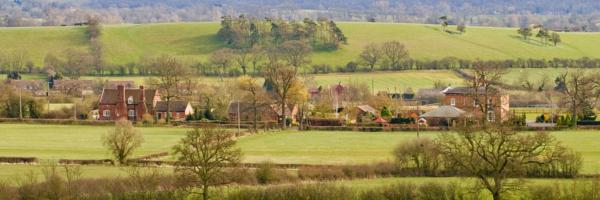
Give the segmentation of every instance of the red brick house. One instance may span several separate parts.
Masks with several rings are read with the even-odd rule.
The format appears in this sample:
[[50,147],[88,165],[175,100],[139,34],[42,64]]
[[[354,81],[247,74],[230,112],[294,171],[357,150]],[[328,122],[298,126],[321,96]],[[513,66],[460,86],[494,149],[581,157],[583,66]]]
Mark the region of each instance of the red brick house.
[[99,120],[110,120],[127,119],[132,121],[141,120],[144,115],[147,114],[154,115],[156,105],[160,100],[160,96],[157,90],[151,89],[145,89],[143,85],[138,89],[125,89],[124,86],[120,85],[115,89],[103,89],[100,99],[99,106]]
[[[186,101],[173,101],[169,102],[170,107],[169,110],[171,118],[169,119],[176,120],[185,120],[187,116],[192,114],[195,112],[194,111],[190,103]],[[159,119],[165,119],[167,116],[167,102],[165,101],[159,101],[156,105],[156,118]]]
[[442,101],[442,105],[453,106],[460,109],[472,114],[475,116],[485,114],[485,118],[489,121],[494,121],[498,119],[507,120],[509,116],[509,111],[510,107],[509,100],[510,100],[509,95],[504,93],[501,91],[493,92],[497,94],[491,96],[491,98],[487,99],[488,110],[487,113],[481,113],[479,105],[485,103],[485,91],[481,88],[476,91],[472,88],[466,87],[459,87],[455,88],[449,88],[442,92],[446,95]]

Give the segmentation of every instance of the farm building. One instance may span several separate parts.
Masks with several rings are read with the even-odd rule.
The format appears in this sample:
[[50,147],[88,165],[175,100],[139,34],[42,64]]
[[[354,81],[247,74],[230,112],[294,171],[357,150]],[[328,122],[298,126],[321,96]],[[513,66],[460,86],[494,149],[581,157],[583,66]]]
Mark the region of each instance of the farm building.
[[[165,101],[159,101],[156,105],[156,118],[159,119],[163,119],[167,117],[167,112],[171,113],[168,115],[171,119],[176,120],[185,120],[186,116],[190,115],[194,113],[194,111],[190,103],[186,101],[171,101],[167,104],[167,102]],[[168,110],[167,107],[168,104],[169,106]]]
[[45,87],[46,83],[44,81],[40,80],[12,80],[8,79],[5,83],[12,87],[15,91],[21,90],[23,92],[27,92],[35,96],[45,96],[47,91],[46,91]]

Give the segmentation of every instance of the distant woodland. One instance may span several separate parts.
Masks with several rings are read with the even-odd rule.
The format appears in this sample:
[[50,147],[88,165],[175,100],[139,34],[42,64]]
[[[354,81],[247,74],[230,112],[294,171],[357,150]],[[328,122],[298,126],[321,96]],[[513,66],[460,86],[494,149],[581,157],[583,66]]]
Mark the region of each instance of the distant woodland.
[[463,0],[289,0],[285,1],[275,0],[87,0],[74,1],[60,0],[0,0],[0,26],[14,27],[19,26],[71,26],[86,21],[88,16],[96,16],[105,24],[173,22],[208,21],[220,21],[223,16],[238,16],[242,14],[259,18],[269,18],[301,21],[305,18],[326,18],[337,21],[403,22],[410,23],[439,23],[439,16],[450,16],[449,24],[464,24],[475,26],[525,27],[534,24],[541,24],[553,30],[574,31],[600,31],[600,4],[589,0]]

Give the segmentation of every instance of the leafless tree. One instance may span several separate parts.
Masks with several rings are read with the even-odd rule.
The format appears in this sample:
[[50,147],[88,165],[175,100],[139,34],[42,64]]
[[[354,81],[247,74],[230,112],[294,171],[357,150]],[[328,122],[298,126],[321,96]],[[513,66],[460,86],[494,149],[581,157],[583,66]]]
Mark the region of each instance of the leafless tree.
[[81,50],[73,49],[67,49],[63,54],[65,58],[63,64],[62,62],[58,71],[62,74],[68,77],[73,80],[77,80],[82,76],[89,72],[90,68],[93,59],[91,55],[87,52]]
[[243,49],[239,49],[235,50],[234,58],[235,62],[239,65],[242,71],[243,75],[246,75],[247,73],[247,69],[248,65],[251,60],[250,50],[245,48]]
[[565,149],[552,136],[547,133],[519,133],[514,130],[512,124],[504,123],[496,123],[484,127],[472,125],[468,122],[464,122],[467,124],[454,132],[443,133],[437,141],[444,157],[448,162],[453,164],[459,172],[474,177],[480,181],[484,188],[490,192],[495,200],[500,200],[506,192],[517,190],[521,184],[518,180],[509,180],[508,177],[520,177],[524,175],[527,166],[547,164],[558,159],[557,150]]
[[178,60],[172,56],[164,55],[154,60],[152,64],[153,73],[155,73],[156,77],[147,78],[147,82],[151,85],[153,85],[158,88],[161,92],[161,96],[166,99],[167,107],[167,115],[165,121],[168,123],[170,119],[170,103],[172,99],[179,97],[181,90],[180,86],[188,80],[190,80],[189,69],[185,66]]
[[[242,95],[241,99],[245,102],[249,103],[251,111],[253,114],[253,127],[254,131],[258,131],[257,127],[259,115],[260,110],[270,105],[271,100],[264,89],[258,84],[257,79],[248,76],[244,76],[239,78],[237,84],[237,88],[242,91]],[[248,112],[247,110],[243,112]]]
[[286,107],[289,99],[293,96],[299,96],[302,90],[303,92],[303,86],[301,82],[298,78],[295,70],[285,65],[275,63],[268,67],[265,73],[265,81],[270,84],[270,88],[276,99],[280,105],[281,113],[281,126],[284,130],[286,126]]
[[224,48],[216,51],[211,54],[209,60],[212,65],[218,68],[217,71],[218,72],[221,79],[222,82],[223,80],[223,76],[234,60],[232,59],[234,55],[232,50],[228,48]]
[[579,115],[583,114],[585,107],[591,105],[594,100],[600,96],[600,83],[594,76],[589,74],[583,69],[579,69],[573,72],[568,72],[558,77],[563,80],[565,84],[562,92],[564,97],[562,103],[571,113],[572,119],[576,122],[572,125],[576,126],[577,119],[580,119]]
[[263,61],[265,58],[265,53],[264,49],[260,46],[258,45],[254,45],[250,50],[250,61],[252,65],[253,69],[253,75],[256,76],[257,74],[257,70],[259,63],[263,62]]
[[306,42],[298,40],[291,40],[289,41],[283,42],[279,48],[280,53],[282,57],[289,65],[293,66],[296,71],[302,66],[306,64],[310,63],[309,55],[312,51],[312,49]]
[[121,164],[127,164],[127,159],[132,155],[135,150],[141,146],[144,140],[142,134],[134,128],[131,122],[127,120],[120,120],[116,122],[114,129],[110,131],[102,137],[103,144],[111,153],[117,161]]
[[175,171],[184,174],[194,174],[202,188],[202,195],[204,200],[209,199],[209,188],[217,183],[218,176],[222,174],[224,168],[239,163],[242,157],[241,150],[235,147],[234,134],[226,130],[212,127],[204,127],[201,129],[195,128],[187,133],[187,135],[174,147],[174,151],[177,156],[177,160],[179,164]]
[[[467,79],[466,84],[470,89],[470,95],[475,102],[473,103],[481,113],[485,114],[489,111],[493,110],[494,104],[493,99],[501,94],[501,85],[503,76],[507,73],[506,69],[500,66],[490,66],[483,64],[480,62],[476,62],[473,71],[473,77]],[[484,118],[480,118],[485,122]]]
[[379,45],[375,44],[371,44],[367,45],[363,50],[359,56],[361,62],[362,62],[370,67],[371,71],[374,71],[376,64],[380,61],[382,57],[382,53]]
[[392,68],[401,66],[400,65],[402,60],[407,59],[409,55],[408,52],[403,44],[398,41],[390,41],[383,43],[381,47],[382,55],[384,56],[384,60],[387,65]]

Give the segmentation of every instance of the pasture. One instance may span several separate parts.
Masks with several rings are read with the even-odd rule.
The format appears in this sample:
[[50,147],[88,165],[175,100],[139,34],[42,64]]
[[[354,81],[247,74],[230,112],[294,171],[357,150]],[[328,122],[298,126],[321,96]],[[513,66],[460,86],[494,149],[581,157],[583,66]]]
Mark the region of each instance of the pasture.
[[[514,28],[474,27],[468,27],[466,34],[448,34],[441,31],[439,25],[384,23],[354,23],[342,22],[338,24],[348,38],[349,43],[336,51],[325,51],[315,52],[312,56],[312,64],[327,64],[333,66],[342,66],[351,61],[356,60],[363,47],[373,42],[382,42],[392,40],[397,40],[405,44],[412,58],[428,60],[450,57],[469,59],[485,59],[544,58],[550,59],[557,57],[563,58],[598,57],[600,50],[600,33],[561,33],[563,42],[556,47],[552,46],[543,46],[536,38],[526,41],[521,39]],[[142,60],[147,57],[165,54],[175,55],[190,62],[206,61],[210,53],[217,49],[224,47],[224,43],[217,39],[216,34],[219,28],[219,23],[215,22],[207,23],[170,23],[135,25],[131,24],[121,25],[107,25],[103,27],[102,41],[104,46],[104,55],[108,65],[124,65]],[[85,39],[85,27],[24,27],[22,28],[0,28],[0,42],[3,46],[2,52],[22,51],[27,49],[27,56],[38,66],[42,66],[44,58],[48,53],[59,54],[68,48],[81,49],[89,49],[89,44]]]
[[[391,152],[398,143],[416,137],[416,132],[371,133],[361,132],[335,132],[313,131],[304,132],[292,131],[277,131],[242,137],[238,141],[238,145],[242,150],[244,157],[244,162],[256,163],[266,161],[279,163],[318,164],[358,164],[382,161],[393,160]],[[48,162],[59,159],[102,159],[111,157],[101,144],[101,136],[112,127],[106,126],[85,126],[0,124],[0,138],[0,156],[12,156],[37,157]],[[560,141],[583,155],[584,159],[583,173],[588,174],[596,173],[600,171],[600,138],[600,134],[596,131],[585,131],[560,131],[551,133]],[[161,128],[138,128],[144,135],[145,142],[134,156],[146,155],[151,153],[170,152],[172,148],[185,133],[187,129],[183,128]],[[438,132],[422,132],[420,136],[434,138]]]
[[[374,89],[375,92],[382,91],[394,92],[395,91],[403,91],[408,88],[412,88],[415,93],[417,89],[426,88],[432,88],[437,81],[454,86],[458,86],[463,84],[465,81],[449,70],[409,70],[411,71],[389,72],[374,72],[352,73],[341,73],[321,74],[311,75],[316,85],[326,87],[340,83],[345,84],[366,84],[370,89]],[[85,76],[81,79],[92,80],[134,81],[136,85],[144,84],[147,77],[139,76],[109,76],[101,77]],[[231,84],[236,78],[229,77],[222,80],[217,77],[196,77],[200,83],[211,85]],[[264,78],[260,78],[259,83],[262,84]],[[32,75],[31,79],[39,79]]]

